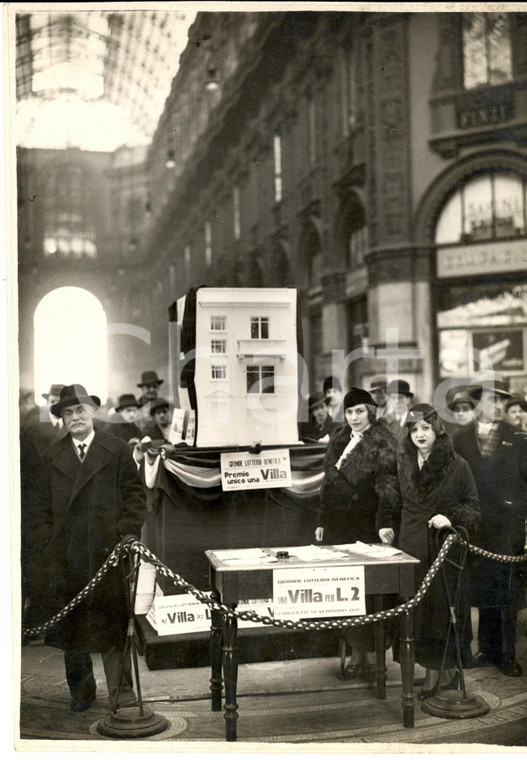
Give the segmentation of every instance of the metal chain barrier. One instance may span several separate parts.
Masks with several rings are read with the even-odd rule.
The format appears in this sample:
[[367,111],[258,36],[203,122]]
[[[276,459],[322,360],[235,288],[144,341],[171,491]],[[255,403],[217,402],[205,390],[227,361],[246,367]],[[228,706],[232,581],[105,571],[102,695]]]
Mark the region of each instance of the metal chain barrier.
[[[131,554],[138,556],[155,567],[157,572],[174,583],[174,585],[192,594],[197,600],[215,610],[221,611],[225,616],[272,626],[296,630],[325,630],[341,628],[351,628],[392,619],[413,609],[421,602],[428,590],[433,579],[438,572],[452,545],[457,542],[464,545],[468,543],[452,528],[451,533],[445,540],[437,556],[428,571],[414,597],[408,601],[390,609],[366,615],[328,620],[281,620],[251,612],[236,611],[223,604],[211,599],[209,595],[201,591],[168,568],[140,541],[134,536],[125,536],[112,552],[90,582],[58,613],[47,622],[37,627],[24,629],[23,634],[27,636],[36,636],[58,623],[86,598],[91,591],[99,584],[110,569],[117,566],[122,559]],[[504,563],[520,563],[527,562],[527,554],[519,555],[499,555],[469,544],[468,551],[482,557]]]

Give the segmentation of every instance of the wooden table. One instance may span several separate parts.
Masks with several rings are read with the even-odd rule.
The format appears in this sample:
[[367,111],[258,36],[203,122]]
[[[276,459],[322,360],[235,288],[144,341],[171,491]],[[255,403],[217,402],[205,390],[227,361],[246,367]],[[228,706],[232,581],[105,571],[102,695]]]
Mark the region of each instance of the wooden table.
[[[414,567],[418,560],[403,553],[384,559],[375,558],[348,552],[345,558],[339,557],[305,561],[293,556],[294,549],[290,549],[290,556],[276,565],[264,565],[253,562],[235,566],[221,557],[226,554],[225,550],[209,550],[205,552],[210,565],[210,583],[213,598],[234,610],[240,600],[255,599],[269,599],[273,597],[273,569],[305,569],[325,567],[347,568],[364,566],[365,595],[372,598],[376,612],[383,609],[385,595],[396,594],[403,603],[414,595]],[[236,642],[237,632],[237,619],[213,609],[211,617],[210,645],[211,663],[211,711],[221,711],[222,691],[225,684],[225,701],[226,741],[237,741],[237,676],[238,668]],[[411,610],[400,616],[401,635],[400,654],[402,689],[403,725],[410,728],[414,726],[414,660],[413,615]],[[385,635],[383,622],[375,623],[376,665],[376,694],[378,699],[385,699],[386,693]],[[263,550],[272,555],[276,553],[276,549]],[[323,547],[336,551],[336,547]]]

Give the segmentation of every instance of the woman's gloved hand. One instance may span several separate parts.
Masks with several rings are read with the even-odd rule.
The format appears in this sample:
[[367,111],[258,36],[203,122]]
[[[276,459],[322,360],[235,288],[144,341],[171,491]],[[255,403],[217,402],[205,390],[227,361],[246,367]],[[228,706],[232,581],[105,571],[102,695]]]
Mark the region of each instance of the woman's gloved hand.
[[316,541],[321,542],[323,539],[324,528],[322,527],[317,527],[315,531],[315,537]]
[[394,530],[391,528],[381,528],[378,532],[380,539],[383,544],[392,544],[394,540],[395,536]]
[[428,522],[429,527],[435,528],[437,530],[444,528],[451,527],[451,521],[445,516],[441,514],[435,514]]

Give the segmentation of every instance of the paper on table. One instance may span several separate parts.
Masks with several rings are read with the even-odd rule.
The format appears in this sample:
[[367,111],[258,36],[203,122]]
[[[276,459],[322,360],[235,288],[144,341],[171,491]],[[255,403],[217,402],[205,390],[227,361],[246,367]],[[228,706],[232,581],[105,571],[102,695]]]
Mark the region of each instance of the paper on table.
[[379,557],[388,557],[402,554],[402,551],[394,547],[384,544],[368,544],[358,541],[351,544],[336,545],[335,548],[339,550],[343,550],[363,555]]
[[346,558],[347,554],[341,551],[335,551],[322,546],[310,545],[309,546],[295,547],[290,550],[290,554],[304,561],[325,559]]

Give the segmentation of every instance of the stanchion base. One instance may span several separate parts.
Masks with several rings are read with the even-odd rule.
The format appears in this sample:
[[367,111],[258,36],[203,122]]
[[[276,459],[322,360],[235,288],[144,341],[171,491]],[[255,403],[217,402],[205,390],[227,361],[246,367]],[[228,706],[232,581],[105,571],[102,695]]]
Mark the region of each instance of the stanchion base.
[[468,692],[465,697],[461,691],[455,691],[447,690],[425,700],[422,704],[422,710],[427,713],[436,717],[451,719],[466,719],[478,717],[487,714],[490,710],[489,705],[480,697]]
[[151,736],[165,731],[169,724],[167,720],[162,716],[155,714],[150,707],[143,706],[142,715],[139,706],[121,708],[108,715],[97,724],[97,731],[101,734],[113,738],[138,738]]

